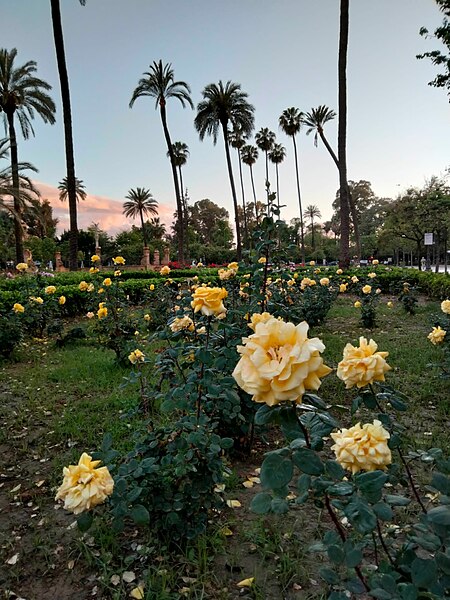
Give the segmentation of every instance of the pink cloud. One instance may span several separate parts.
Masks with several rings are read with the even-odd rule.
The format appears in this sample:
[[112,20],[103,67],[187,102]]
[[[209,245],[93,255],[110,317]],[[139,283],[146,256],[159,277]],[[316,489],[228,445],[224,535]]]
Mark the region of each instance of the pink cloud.
[[[130,229],[134,221],[126,219],[122,213],[123,207],[123,200],[119,200],[97,195],[88,194],[86,200],[78,202],[78,225],[79,229],[86,229],[92,222],[99,223],[100,227],[110,235],[114,235],[121,231]],[[57,230],[59,234],[63,231],[69,229],[69,223],[68,202],[62,203],[59,199],[59,190],[55,187],[42,182],[34,181],[36,188],[40,191],[42,199],[48,199],[53,209],[53,213],[54,217],[59,219]],[[158,204],[158,216],[165,225],[169,232],[173,219],[174,207],[170,205]],[[139,221],[134,222],[139,226]]]

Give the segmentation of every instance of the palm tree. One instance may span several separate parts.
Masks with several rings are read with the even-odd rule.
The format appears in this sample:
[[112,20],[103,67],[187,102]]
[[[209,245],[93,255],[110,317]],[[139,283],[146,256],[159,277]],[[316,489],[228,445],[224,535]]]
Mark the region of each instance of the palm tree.
[[300,225],[301,251],[303,264],[305,260],[304,229],[301,195],[297,151],[295,138],[302,126],[304,114],[297,108],[292,107],[284,110],[279,119],[279,123],[280,127],[285,134],[291,137],[293,141],[295,162],[297,188],[299,205]]
[[349,235],[350,229],[349,206],[346,151],[347,125],[347,82],[346,78],[349,20],[349,0],[341,0],[340,5],[340,27],[339,44],[338,67],[338,111],[339,115],[338,126],[338,155],[339,171],[340,193],[340,214],[341,218],[340,227],[340,265],[342,269],[348,267],[350,261],[349,250]]
[[[36,61],[29,61],[21,66],[15,67],[15,61],[18,52],[14,47],[11,51],[0,49],[0,113],[3,111],[8,130],[10,147],[12,184],[17,193],[20,188],[17,142],[14,120],[15,115],[19,122],[24,139],[28,139],[30,134],[34,135],[32,121],[36,113],[47,123],[53,124],[55,120],[54,116],[55,110],[54,102],[46,92],[52,88],[48,83],[36,77],[35,73],[37,68]],[[21,208],[17,194],[14,198],[14,209],[17,215],[14,220],[15,228],[16,262],[24,262],[24,252],[21,226],[20,221]]]
[[[67,177],[64,177],[59,183],[58,187],[59,191],[60,189],[59,196],[60,201],[65,202],[69,197],[69,202],[70,200],[69,181]],[[75,197],[77,202],[86,200],[87,195],[83,181],[75,177]]]
[[248,248],[249,241],[249,237],[247,217],[244,186],[242,171],[242,163],[241,150],[245,144],[245,137],[239,129],[234,128],[233,130],[229,132],[229,142],[231,146],[237,150],[239,170],[241,189],[243,212],[245,242],[245,244]]
[[[185,165],[190,154],[187,144],[180,142],[174,142],[172,145],[172,149],[174,156],[176,166],[178,169],[183,210],[183,219],[182,223],[179,223],[179,227],[184,226],[184,237],[186,254],[188,254],[188,222],[187,199],[184,193],[184,190],[182,174],[182,167]],[[170,158],[169,152],[167,152],[167,157]]]
[[166,105],[169,98],[176,98],[184,108],[188,105],[192,108],[194,108],[190,95],[191,90],[189,86],[185,81],[174,81],[174,73],[171,64],[164,64],[161,59],[159,62],[154,61],[150,67],[150,71],[144,73],[144,77],[139,80],[138,84],[133,93],[129,106],[131,108],[137,98],[148,96],[155,99],[155,110],[159,107],[162,125],[172,168],[172,173],[175,191],[177,207],[177,215],[180,228],[178,242],[178,260],[183,261],[184,250],[183,221],[183,206],[176,169],[176,162],[167,123]]
[[269,182],[268,165],[268,152],[271,151],[276,139],[275,133],[271,131],[267,128],[261,128],[259,132],[257,132],[255,136],[255,140],[257,147],[265,153],[265,157],[266,175],[265,186],[267,194],[267,211],[269,211],[269,190],[270,186]]
[[269,153],[269,158],[272,163],[275,164],[276,172],[276,183],[277,195],[278,215],[279,220],[280,218],[280,205],[279,186],[279,182],[278,165],[284,161],[286,155],[286,151],[285,147],[281,144],[275,143],[272,149]]
[[[52,23],[59,78],[60,84],[63,113],[65,140],[66,167],[67,175],[66,174],[69,206],[70,231],[69,236],[69,266],[70,270],[76,270],[78,266],[78,241],[77,208],[76,181],[74,156],[72,126],[72,119],[69,84],[65,54],[60,5],[59,0],[50,0],[51,5]],[[85,0],[79,0],[81,5],[85,5]]]
[[257,223],[259,222],[258,206],[255,189],[252,167],[258,158],[258,151],[256,147],[252,145],[248,144],[243,146],[240,152],[242,161],[245,164],[249,166],[251,179],[255,210],[255,214]]
[[241,85],[229,81],[224,85],[222,81],[217,84],[208,84],[203,91],[203,100],[197,105],[197,115],[194,122],[201,141],[207,135],[212,135],[214,145],[217,143],[219,128],[221,126],[224,139],[226,157],[234,208],[236,232],[236,243],[238,260],[242,259],[242,251],[238,207],[229,149],[228,130],[228,124],[231,123],[234,128],[239,128],[243,136],[250,136],[254,126],[254,107],[248,103],[246,93],[241,91]]
[[153,197],[150,190],[138,187],[135,189],[130,189],[126,197],[129,200],[123,204],[124,208],[123,212],[127,218],[133,218],[140,217],[143,237],[144,247],[148,247],[143,215],[157,215],[158,213],[157,207],[159,203]]
[[88,226],[87,231],[93,235],[95,240],[95,249],[97,252],[97,248],[99,248],[99,237],[102,232],[101,228],[99,223],[92,222],[91,225]]
[[308,205],[304,213],[303,217],[305,220],[310,219],[310,224],[312,236],[312,244],[313,252],[315,249],[315,240],[314,233],[315,235],[314,224],[314,219],[316,218],[320,219],[322,215],[319,208],[315,205]]
[[[336,113],[325,105],[321,105],[305,115],[304,122],[309,128],[306,133],[308,135],[314,131],[315,132],[314,141],[316,147],[319,136],[327,149],[339,171],[339,161],[334,151],[325,136],[324,131],[324,127],[326,123],[332,120],[336,117]],[[354,229],[355,241],[358,257],[361,257],[361,248],[358,219],[355,204],[349,187],[347,188],[347,195]]]

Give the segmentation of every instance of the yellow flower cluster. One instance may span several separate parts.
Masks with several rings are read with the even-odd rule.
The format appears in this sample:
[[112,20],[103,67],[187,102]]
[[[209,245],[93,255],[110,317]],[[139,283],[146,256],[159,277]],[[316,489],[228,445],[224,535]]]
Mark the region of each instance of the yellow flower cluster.
[[52,285],[45,287],[45,293],[49,295],[51,295],[55,293],[56,291],[56,287]]
[[30,300],[38,304],[43,304],[44,301],[43,300],[41,297],[36,297],[32,296],[31,295]]
[[79,514],[96,506],[103,503],[112,494],[114,486],[114,482],[106,466],[97,468],[101,461],[93,461],[91,457],[87,453],[83,453],[79,460],[78,465],[71,465],[63,469],[64,478],[62,484],[57,492],[55,500],[60,500],[64,501],[64,508],[76,514]]
[[160,273],[161,275],[166,276],[170,274],[171,270],[169,266],[166,265],[161,268]]
[[95,254],[91,257],[91,262],[96,263],[96,262],[100,262],[100,260],[101,260],[99,255]]
[[349,470],[354,474],[360,471],[372,471],[380,469],[385,469],[392,461],[391,451],[388,446],[388,440],[391,436],[382,426],[380,421],[374,420],[373,424],[368,423],[362,426],[358,423],[349,429],[343,429],[335,433],[331,433],[331,437],[335,443],[331,448],[335,453],[337,462],[345,469]]
[[[108,313],[108,310],[106,306],[101,306],[100,306],[97,312],[98,319],[101,320],[107,317]],[[101,303],[101,305],[105,304],[103,303]]]
[[16,269],[20,272],[23,272],[27,270],[28,269],[28,265],[25,263],[21,262],[16,265]]
[[99,269],[97,267],[91,266],[93,267],[90,267],[89,271],[91,274],[95,274],[99,272]]
[[116,256],[118,257],[113,258],[113,263],[116,265],[124,265],[126,261],[125,261],[124,257],[120,256]]
[[309,327],[306,321],[296,325],[272,317],[265,322],[261,321],[255,325],[255,332],[243,340],[243,345],[236,348],[241,357],[233,372],[233,377],[241,388],[252,396],[253,401],[273,406],[285,401],[300,403],[306,390],[317,390],[321,384],[320,378],[332,371],[324,363],[320,354],[326,348],[319,338],[308,339],[307,334]]
[[442,301],[441,306],[441,310],[446,314],[450,314],[450,301],[449,299],[445,299],[447,300]]
[[434,345],[438,345],[442,343],[444,341],[447,331],[438,326],[439,327],[433,327],[431,332],[429,333],[427,337],[431,342]]
[[302,279],[300,285],[300,286],[303,291],[306,287],[310,287],[316,285],[316,281],[307,277],[306,277]]
[[89,284],[85,281],[84,280],[80,282],[78,287],[80,291],[87,291]]
[[274,318],[271,314],[267,312],[262,312],[264,313],[254,313],[251,317],[251,319],[249,323],[248,322],[248,327],[254,331],[257,324],[263,322],[261,323],[265,323],[271,319]]
[[141,350],[137,349],[136,349],[129,354],[128,358],[131,363],[134,364],[141,362],[145,362],[145,355]]
[[239,267],[238,263],[234,261],[228,264],[228,269],[231,269],[236,271],[240,268]]
[[227,268],[229,269],[219,269],[218,273],[220,281],[221,280],[227,280],[235,277],[236,274],[236,270]]
[[192,320],[189,316],[185,315],[186,316],[175,318],[169,326],[172,332],[179,332],[185,330],[193,332],[195,328],[194,324]]
[[198,286],[193,295],[193,299],[190,306],[193,308],[195,313],[200,312],[206,316],[213,316],[218,317],[225,316],[226,312],[226,309],[223,304],[223,299],[228,296],[228,292],[223,288],[203,286]]
[[19,303],[15,303],[13,306],[13,310],[16,314],[19,313],[24,313],[25,309],[23,305]]
[[385,359],[389,353],[387,352],[377,352],[378,345],[372,339],[367,343],[367,339],[361,336],[359,340],[361,346],[355,347],[349,343],[345,347],[343,353],[343,360],[338,364],[337,375],[346,385],[346,390],[356,386],[360,388],[370,384],[376,381],[385,381],[384,374],[391,369]]
[[372,272],[368,274],[368,277],[372,279],[376,277],[377,277],[376,273]]

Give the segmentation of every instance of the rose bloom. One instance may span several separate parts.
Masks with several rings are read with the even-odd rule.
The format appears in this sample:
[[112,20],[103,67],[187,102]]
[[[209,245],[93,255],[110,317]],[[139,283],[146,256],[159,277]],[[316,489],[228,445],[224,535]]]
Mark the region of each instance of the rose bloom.
[[374,420],[373,424],[369,423],[362,426],[358,423],[349,429],[343,429],[335,433],[331,433],[331,437],[335,443],[331,448],[335,453],[337,462],[345,469],[349,470],[354,474],[360,471],[372,471],[380,469],[384,469],[391,464],[392,460],[391,452],[387,441],[390,437],[389,432],[384,429],[380,421]]
[[394,307],[393,306],[393,302],[392,301],[388,301],[387,303],[387,307],[390,308]]
[[185,330],[193,332],[195,328],[194,324],[192,320],[189,316],[185,315],[184,317],[179,317],[175,318],[169,326],[172,332],[179,332]]
[[219,269],[218,273],[220,281],[221,280],[227,280],[234,277],[236,275],[236,271],[232,269]]
[[294,286],[296,283],[295,279],[291,279],[287,281],[287,285],[290,287]]
[[446,314],[450,314],[450,301],[448,298],[441,303],[441,310]]
[[94,284],[90,283],[87,288],[87,292],[89,292],[89,293],[94,291],[95,289],[95,288]]
[[135,364],[138,362],[145,362],[145,355],[141,350],[137,349],[133,351],[132,351],[128,357],[129,361],[133,364]]
[[165,276],[170,274],[171,270],[169,266],[166,265],[161,268],[160,273],[161,275]]
[[98,306],[100,308],[102,308],[106,306],[106,302],[100,302]]
[[151,315],[149,314],[145,314],[144,316],[144,320],[148,322],[151,321]]
[[343,272],[343,270],[339,268],[338,270],[337,268],[336,274],[341,275]]
[[296,326],[292,323],[287,323],[273,317],[267,321],[257,323],[253,334],[243,340],[243,346],[236,346],[241,357],[232,374],[239,386],[252,396],[253,401],[273,406],[285,401],[294,401],[299,404],[306,390],[317,390],[321,384],[320,378],[331,372],[330,368],[324,364],[320,354],[326,348],[319,338],[308,339],[307,334],[309,327],[305,321]]
[[89,270],[89,271],[91,274],[95,274],[99,272],[99,269],[96,267],[91,267]]
[[357,276],[352,276],[351,280],[353,283],[357,283],[359,280]]
[[100,256],[96,254],[94,254],[91,258],[91,262],[96,263],[94,262],[99,262],[100,260]]
[[85,281],[81,281],[78,287],[80,291],[87,291],[89,284]]
[[58,301],[60,305],[64,305],[66,302],[66,297],[64,296],[60,296]]
[[379,264],[379,260],[378,259],[374,259],[372,262],[373,267],[374,266],[377,266]]
[[372,272],[368,274],[368,277],[372,279],[376,277],[377,276],[376,273]]
[[228,264],[228,268],[231,269],[235,270],[237,271],[239,267],[238,263],[236,262],[232,262]]
[[372,288],[370,285],[366,285],[362,288],[362,292],[365,294],[369,294],[371,292]]
[[113,258],[113,263],[116,265],[124,265],[126,261],[125,261],[124,257],[120,256],[116,256],[118,257]]
[[203,267],[204,266],[202,262],[200,260],[197,264],[197,267]]
[[155,288],[154,284],[151,284],[149,287],[150,291],[153,291]]
[[[99,294],[103,294],[104,292],[104,288],[99,288],[97,293]],[[88,291],[90,291],[89,288]]]
[[329,278],[325,277],[321,279],[320,280],[319,282],[321,286],[328,286],[330,282]]
[[343,360],[338,364],[337,375],[346,385],[346,389],[350,389],[356,385],[359,389],[376,381],[385,381],[384,374],[391,369],[385,359],[389,353],[387,352],[377,352],[378,345],[372,339],[367,343],[367,339],[361,336],[359,340],[360,346],[355,347],[349,343],[345,346],[343,353]]
[[21,262],[16,265],[16,269],[20,272],[23,272],[27,270],[28,269],[28,265],[25,263]]
[[313,281],[315,284],[315,281],[307,277],[306,277],[302,279],[300,285],[300,286],[303,291],[306,287],[311,286],[313,285]]
[[206,327],[204,326],[201,327],[196,330],[196,332],[198,335],[202,335],[206,334]]
[[310,261],[309,265],[311,266],[315,266],[315,264],[316,264],[314,260]]
[[226,309],[223,304],[223,299],[227,297],[228,293],[224,288],[201,286],[195,290],[191,306],[196,314],[199,310],[204,316],[214,316],[218,317],[222,313],[224,317],[226,313]]
[[121,271],[119,270],[115,270],[114,272],[114,276],[117,277],[121,276]]
[[25,311],[25,310],[24,306],[19,303],[15,303],[12,310],[17,314],[18,313],[24,313]]
[[45,293],[49,295],[54,294],[56,291],[56,287],[54,286],[47,286],[45,289]]
[[58,490],[54,500],[64,500],[64,508],[76,514],[79,514],[96,506],[103,503],[112,494],[114,486],[114,482],[106,466],[98,468],[96,468],[102,461],[93,461],[91,457],[87,453],[83,453],[79,460],[78,465],[71,465],[63,469],[64,478],[62,484]]
[[271,319],[274,318],[271,314],[267,312],[262,312],[264,313],[254,313],[251,317],[251,319],[249,323],[248,322],[248,327],[254,331],[257,324],[263,322],[261,323],[265,323]]
[[266,262],[266,257],[261,257],[258,259],[258,263],[263,264],[267,263]]
[[32,296],[31,295],[30,300],[38,304],[43,304],[44,301],[43,300],[41,297],[36,297]]
[[106,286],[111,286],[112,282],[113,281],[109,278],[105,278],[103,282],[103,285]]
[[427,337],[431,342],[433,345],[437,345],[442,343],[443,342],[447,332],[444,330],[439,326],[437,327],[433,327],[431,332],[429,333]]
[[347,290],[347,284],[345,283],[343,283],[339,285],[339,292],[342,293],[346,292]]
[[107,307],[102,307],[98,309],[97,314],[99,320],[101,320],[107,317],[108,313],[108,311]]
[[356,301],[354,304],[355,309],[356,308],[360,308],[362,306],[360,301]]
[[87,318],[92,319],[94,317],[94,313],[93,312],[89,312],[86,314]]

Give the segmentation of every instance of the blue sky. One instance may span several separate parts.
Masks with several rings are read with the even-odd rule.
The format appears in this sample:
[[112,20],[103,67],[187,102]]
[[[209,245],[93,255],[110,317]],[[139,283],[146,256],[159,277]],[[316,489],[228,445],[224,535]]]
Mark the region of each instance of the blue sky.
[[[151,99],[138,99],[132,109],[127,108],[133,90],[153,59],[172,63],[176,78],[190,83],[195,106],[201,99],[201,92],[206,84],[229,79],[242,85],[255,109],[255,128],[270,127],[287,150],[287,158],[280,167],[280,197],[287,220],[298,215],[291,140],[278,129],[278,117],[285,108],[295,106],[306,112],[322,103],[337,110],[337,57],[339,18],[339,0],[88,0],[84,8],[75,0],[60,0],[71,89],[77,176],[84,180],[90,199],[79,221],[82,227],[94,219],[112,232],[127,226],[118,206],[130,188],[148,187],[163,207],[161,213],[166,221],[174,206],[173,183],[159,116]],[[408,185],[422,186],[427,177],[443,174],[450,162],[449,103],[444,91],[427,86],[437,71],[428,61],[418,61],[415,54],[438,47],[435,41],[422,39],[417,32],[423,24],[432,30],[443,20],[434,0],[351,0],[348,70],[348,179],[369,179],[377,196],[394,197]],[[57,124],[52,127],[36,121],[36,138],[19,142],[19,159],[30,161],[40,170],[37,177],[49,198],[65,172],[62,117],[49,0],[0,0],[2,23],[2,48],[17,47],[19,64],[31,59],[38,63],[38,75],[49,82],[58,109]],[[222,137],[215,148],[210,138],[201,143],[192,123],[196,112],[184,108],[174,99],[168,104],[168,119],[172,140],[187,142],[191,154],[183,176],[192,203],[206,197],[233,212]],[[318,204],[324,219],[331,217],[331,206],[338,184],[337,171],[325,149],[303,133],[298,138],[303,205]],[[264,162],[261,157],[254,169],[259,198],[264,199]],[[336,148],[337,122],[326,129],[331,144]],[[247,167],[244,171],[247,195],[251,196]],[[104,201],[102,211],[95,211],[96,202]],[[57,211],[63,225],[65,208]]]

